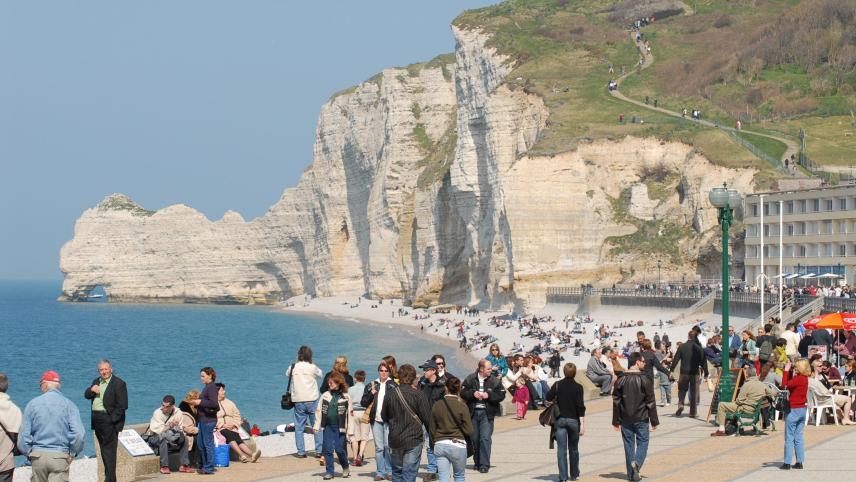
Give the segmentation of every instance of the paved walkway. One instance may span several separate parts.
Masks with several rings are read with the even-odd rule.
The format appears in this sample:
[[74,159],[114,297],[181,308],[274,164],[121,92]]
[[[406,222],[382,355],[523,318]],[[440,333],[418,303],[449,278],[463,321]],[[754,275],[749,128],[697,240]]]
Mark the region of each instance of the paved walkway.
[[[641,474],[648,480],[682,481],[693,480],[717,481],[732,480],[760,481],[773,480],[829,480],[830,475],[839,481],[847,473],[856,472],[856,460],[852,456],[852,448],[856,442],[856,428],[831,425],[806,427],[805,435],[807,451],[805,470],[784,472],[778,469],[783,454],[783,430],[781,421],[777,422],[778,430],[759,436],[725,437],[710,438],[712,426],[703,420],[709,408],[710,394],[703,389],[700,419],[673,416],[675,406],[660,409],[661,426],[652,435],[648,458]],[[467,480],[478,481],[520,480],[547,481],[558,480],[555,450],[548,449],[548,429],[537,425],[537,413],[530,413],[525,421],[519,422],[509,418],[498,419],[494,438],[491,471],[487,475],[467,470]],[[603,398],[588,401],[587,430],[580,443],[582,480],[625,480],[623,448],[620,437],[611,427],[611,399]],[[206,480],[220,480],[319,481],[324,470],[312,459],[297,460],[290,456],[271,459],[262,459],[259,464],[237,464]],[[363,481],[372,479],[374,466],[372,459],[367,467],[352,467],[352,478]],[[195,480],[194,476],[175,474],[162,480]]]
[[[731,132],[742,132],[779,141],[785,144],[787,147],[780,161],[781,166],[784,166],[784,160],[793,156],[797,157],[799,153],[799,146],[797,142],[788,138],[743,129],[739,131],[731,127],[722,126],[706,120],[693,120],[685,116],[681,113],[658,107],[627,97],[617,89],[609,92],[613,97],[640,107],[675,117],[681,118],[698,124]],[[647,52],[644,48],[639,48],[640,53],[642,53],[644,60],[641,70],[647,69],[654,63],[655,59],[652,53]],[[630,69],[623,75],[617,79],[619,89],[623,80],[636,73],[636,69]],[[805,175],[799,170],[788,173],[796,177],[805,177]],[[630,33],[631,42],[636,46],[635,36],[635,32]],[[784,167],[779,168],[784,171]]]

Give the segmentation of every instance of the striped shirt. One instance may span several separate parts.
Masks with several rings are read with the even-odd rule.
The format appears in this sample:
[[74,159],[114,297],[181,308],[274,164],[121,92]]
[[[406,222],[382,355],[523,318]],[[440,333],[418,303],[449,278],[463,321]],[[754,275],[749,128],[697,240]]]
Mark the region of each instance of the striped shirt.
[[[389,425],[389,448],[408,450],[415,447],[423,441],[424,428],[428,427],[431,414],[431,407],[424,394],[409,386],[401,385],[387,394],[382,410],[382,417]],[[402,398],[407,405],[402,404]]]

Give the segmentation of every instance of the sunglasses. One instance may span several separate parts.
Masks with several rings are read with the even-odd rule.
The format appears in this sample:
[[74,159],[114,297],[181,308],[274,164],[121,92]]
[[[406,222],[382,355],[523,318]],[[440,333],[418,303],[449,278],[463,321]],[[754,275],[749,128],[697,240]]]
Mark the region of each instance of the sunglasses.
[[389,370],[387,369],[380,369],[377,371],[382,372],[389,372]]
[[441,363],[435,363],[439,366],[445,366],[445,363],[443,362],[439,362]]

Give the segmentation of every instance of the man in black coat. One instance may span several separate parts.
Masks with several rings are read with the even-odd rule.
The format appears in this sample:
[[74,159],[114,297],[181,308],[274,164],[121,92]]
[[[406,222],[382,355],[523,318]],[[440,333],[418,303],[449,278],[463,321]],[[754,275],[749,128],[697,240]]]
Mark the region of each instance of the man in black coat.
[[105,359],[99,362],[98,367],[99,375],[84,392],[84,397],[92,402],[92,408],[91,427],[95,433],[99,445],[105,473],[105,482],[116,482],[116,467],[118,440],[118,434],[123,430],[125,421],[125,413],[128,407],[127,384],[117,376],[113,375],[112,363]]
[[685,399],[688,391],[690,398],[690,417],[696,417],[697,413],[699,378],[699,373],[703,372],[705,380],[708,376],[708,372],[707,365],[703,349],[696,341],[696,332],[690,331],[688,335],[688,341],[680,346],[676,352],[671,365],[670,372],[674,370],[678,363],[680,363],[680,375],[678,383],[679,395],[679,405],[675,415],[680,416],[683,411]]
[[500,403],[505,397],[505,391],[499,378],[492,375],[492,363],[484,358],[478,361],[478,371],[469,375],[462,384],[461,397],[468,405],[472,419],[473,429],[472,440],[474,448],[474,466],[481,473],[488,473],[490,466],[490,456],[495,416],[500,413]]

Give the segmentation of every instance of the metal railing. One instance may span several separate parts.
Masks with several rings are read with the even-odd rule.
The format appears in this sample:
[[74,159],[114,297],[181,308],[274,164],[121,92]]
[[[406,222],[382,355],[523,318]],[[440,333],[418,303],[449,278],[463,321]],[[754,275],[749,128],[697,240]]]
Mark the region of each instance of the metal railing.
[[[776,159],[761,150],[751,142],[744,138],[734,131],[726,129],[722,129],[735,140],[754,155],[759,158],[768,162],[775,168],[783,172],[787,172],[780,159]],[[754,133],[746,132],[746,134],[751,135]]]
[[852,298],[824,297],[823,310],[830,312],[837,312],[842,311],[851,313],[856,312],[856,299]]

